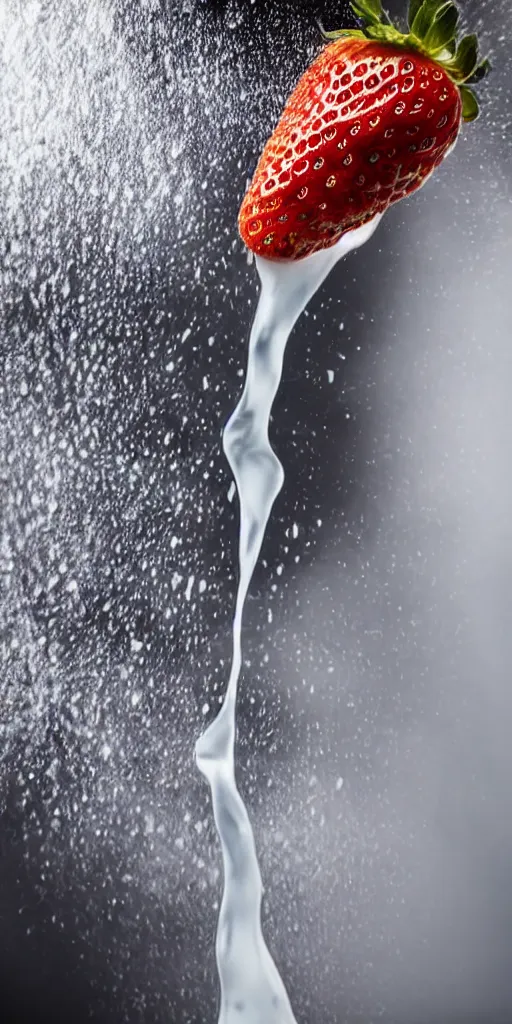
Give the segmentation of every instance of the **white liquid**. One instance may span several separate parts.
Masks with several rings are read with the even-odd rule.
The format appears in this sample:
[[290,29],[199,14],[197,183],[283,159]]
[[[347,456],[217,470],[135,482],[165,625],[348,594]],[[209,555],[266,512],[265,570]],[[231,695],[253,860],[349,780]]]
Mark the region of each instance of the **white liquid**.
[[333,266],[342,256],[367,241],[381,217],[345,235],[335,246],[297,262],[278,263],[255,258],[261,282],[261,293],[251,333],[245,386],[240,400],[225,429],[222,443],[236,482],[240,503],[239,582],[233,628],[233,660],[225,698],[219,714],[196,744],[197,765],[210,783],[215,820],[222,848],[224,872],[224,888],[218,923],[216,953],[221,989],[219,1024],[296,1024],[284,985],[265,943],[261,928],[262,883],[251,825],[245,805],[237,789],[234,770],[236,697],[241,665],[241,629],[244,604],[272,506],[284,480],[284,471],[269,443],[268,428],[271,409],[281,377],[285,347],[294,324]]

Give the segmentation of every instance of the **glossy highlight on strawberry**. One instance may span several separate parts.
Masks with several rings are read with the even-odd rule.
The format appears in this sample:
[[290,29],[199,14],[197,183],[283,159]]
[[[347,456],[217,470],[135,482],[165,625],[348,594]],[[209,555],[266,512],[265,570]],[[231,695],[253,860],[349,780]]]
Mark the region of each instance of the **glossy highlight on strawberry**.
[[450,0],[410,0],[408,35],[383,22],[382,0],[360,0],[352,5],[365,28],[324,34],[330,41],[302,77],[286,105],[278,125],[264,149],[239,214],[239,230],[246,245],[257,254],[276,260],[297,260],[336,243],[343,234],[360,226],[421,186],[453,147],[463,120],[473,120],[478,114],[477,100],[468,85],[484,77],[489,67],[488,61],[478,62],[476,37],[468,35],[456,45],[458,10]]

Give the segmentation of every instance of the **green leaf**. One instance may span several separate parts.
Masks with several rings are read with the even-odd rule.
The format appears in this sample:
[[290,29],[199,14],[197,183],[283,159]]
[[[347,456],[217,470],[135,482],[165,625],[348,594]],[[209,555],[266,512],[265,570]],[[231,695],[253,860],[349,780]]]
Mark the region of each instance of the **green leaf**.
[[450,0],[424,0],[415,17],[410,31],[418,38],[423,40],[429,31],[435,20],[439,12],[446,7]]
[[324,29],[323,23],[321,19],[317,19],[317,25],[323,39],[327,42],[333,41],[345,36],[349,36],[362,39],[366,38],[365,32],[357,29],[344,29],[328,30]]
[[467,80],[466,84],[476,84],[484,79],[492,69],[492,64],[488,59],[484,59],[476,68],[472,75]]
[[464,81],[472,75],[476,69],[478,62],[478,41],[476,35],[468,35],[461,40],[456,52],[455,59],[461,76],[461,80]]
[[424,1],[425,0],[410,0],[408,15],[408,24],[410,29],[412,30],[412,26],[417,15]]
[[383,13],[381,0],[351,0],[351,6],[355,14],[371,24],[376,24],[380,22]]
[[375,39],[395,44],[400,40],[400,35],[394,27],[392,26],[380,24],[376,24],[368,27],[366,31],[367,38]]
[[[382,4],[381,0],[364,0],[364,6],[371,10],[374,14],[380,18],[382,15]],[[363,0],[357,0],[360,4]]]
[[365,39],[366,37],[362,31],[354,29],[345,29],[328,31],[323,29],[322,25],[318,25],[323,39],[327,41],[334,41],[344,36],[348,36],[356,38]]
[[429,30],[423,40],[426,47],[433,56],[442,50],[455,38],[456,34],[459,17],[459,13],[457,8],[452,2],[447,2],[444,7],[439,9],[435,18]]
[[478,43],[475,35],[471,35],[463,38],[457,48],[455,55],[452,60],[445,62],[444,66],[454,80],[461,84],[471,77],[476,70],[478,62]]
[[470,122],[475,120],[479,114],[479,107],[477,99],[472,90],[463,85],[460,90],[462,101],[462,117],[465,122]]

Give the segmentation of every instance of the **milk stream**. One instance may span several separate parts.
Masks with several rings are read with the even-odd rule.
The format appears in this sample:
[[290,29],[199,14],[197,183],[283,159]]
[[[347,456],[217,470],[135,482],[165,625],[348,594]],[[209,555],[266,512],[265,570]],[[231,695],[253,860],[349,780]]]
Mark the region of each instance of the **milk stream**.
[[379,218],[345,235],[335,246],[297,262],[277,263],[256,257],[256,263],[261,282],[261,293],[251,333],[245,383],[242,396],[223,433],[223,447],[237,485],[240,505],[239,581],[233,626],[233,660],[226,692],[220,712],[195,745],[197,766],[210,783],[214,816],[222,850],[224,874],[224,888],[217,928],[216,953],[221,989],[221,1002],[218,1024],[296,1024],[283,982],[266,945],[261,928],[262,881],[249,817],[235,780],[236,697],[242,659],[241,636],[243,608],[273,503],[284,481],[284,471],[269,442],[268,429],[271,409],[281,377],[285,345],[296,321],[337,260],[369,239],[378,224]]

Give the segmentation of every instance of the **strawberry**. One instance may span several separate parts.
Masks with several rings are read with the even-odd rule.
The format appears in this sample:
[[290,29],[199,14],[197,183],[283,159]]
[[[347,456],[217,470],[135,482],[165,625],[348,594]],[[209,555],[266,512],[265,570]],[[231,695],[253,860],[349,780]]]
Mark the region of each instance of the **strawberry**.
[[476,36],[465,36],[457,43],[458,9],[451,0],[409,0],[408,31],[403,33],[384,15],[380,0],[353,0],[351,5],[363,27],[322,34],[329,41],[300,80],[287,103],[277,127],[266,144],[239,213],[239,231],[248,248],[270,260],[296,260],[336,243],[344,233],[360,226],[422,185],[455,144],[462,121],[473,121],[479,112],[475,94],[469,86],[484,78],[490,67],[488,60],[479,62]]

